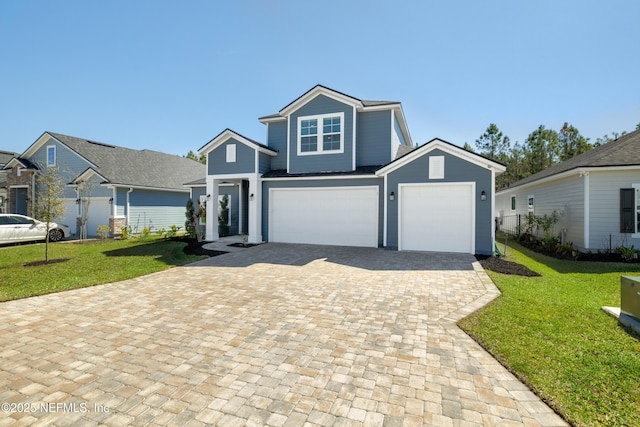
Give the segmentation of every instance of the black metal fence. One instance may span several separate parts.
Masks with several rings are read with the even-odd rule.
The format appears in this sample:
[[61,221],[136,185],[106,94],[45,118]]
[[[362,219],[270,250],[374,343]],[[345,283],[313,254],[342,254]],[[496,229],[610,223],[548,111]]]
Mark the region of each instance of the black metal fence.
[[506,234],[518,236],[525,231],[526,223],[526,216],[521,214],[517,214],[515,215],[511,215],[499,217],[496,217],[496,232],[502,232]]

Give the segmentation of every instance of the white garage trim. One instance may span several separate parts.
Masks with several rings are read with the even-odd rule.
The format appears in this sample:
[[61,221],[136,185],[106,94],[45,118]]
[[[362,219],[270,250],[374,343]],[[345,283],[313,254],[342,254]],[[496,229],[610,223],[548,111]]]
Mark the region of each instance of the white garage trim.
[[347,186],[339,187],[269,188],[269,241],[275,242],[374,247],[378,247],[379,213],[379,186]]
[[[429,251],[475,253],[475,182],[452,182],[450,183],[415,183],[398,185],[398,250],[404,250]],[[456,222],[460,225],[456,228],[451,227],[451,222]]]

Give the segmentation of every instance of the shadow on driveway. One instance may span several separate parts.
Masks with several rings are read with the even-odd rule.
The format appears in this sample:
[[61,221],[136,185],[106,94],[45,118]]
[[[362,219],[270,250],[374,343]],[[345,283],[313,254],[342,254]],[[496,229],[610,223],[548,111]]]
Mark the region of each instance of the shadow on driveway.
[[267,243],[241,251],[214,257],[191,264],[193,266],[247,267],[256,264],[272,264],[296,266],[303,266],[318,260],[368,270],[390,271],[463,270],[468,271],[473,270],[472,263],[476,261],[475,257],[470,254],[402,252],[373,248],[276,243]]

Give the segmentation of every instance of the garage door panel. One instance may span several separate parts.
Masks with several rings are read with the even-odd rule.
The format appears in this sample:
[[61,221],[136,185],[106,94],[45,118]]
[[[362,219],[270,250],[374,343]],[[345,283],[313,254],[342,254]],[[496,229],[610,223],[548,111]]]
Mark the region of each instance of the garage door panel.
[[269,240],[275,242],[320,244],[335,245],[376,247],[378,243],[378,187],[335,187],[337,188],[308,189],[271,189],[270,194],[270,211]]
[[452,252],[473,253],[474,216],[473,201],[473,184],[437,184],[435,185],[413,185],[401,186],[400,193],[400,215],[399,222],[400,250],[406,250]]

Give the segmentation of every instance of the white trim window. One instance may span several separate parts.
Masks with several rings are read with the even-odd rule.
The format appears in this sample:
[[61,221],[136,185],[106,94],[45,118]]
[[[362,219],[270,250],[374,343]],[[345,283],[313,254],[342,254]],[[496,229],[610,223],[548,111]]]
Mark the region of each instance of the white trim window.
[[56,146],[54,145],[50,145],[46,147],[46,165],[49,167],[55,167],[56,165]]
[[310,116],[304,116],[298,117],[297,123],[298,127],[297,150],[298,155],[310,155],[336,153],[344,153],[344,113],[339,113]]

